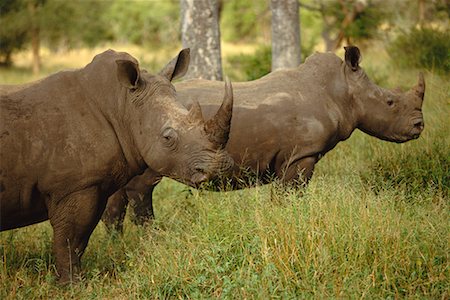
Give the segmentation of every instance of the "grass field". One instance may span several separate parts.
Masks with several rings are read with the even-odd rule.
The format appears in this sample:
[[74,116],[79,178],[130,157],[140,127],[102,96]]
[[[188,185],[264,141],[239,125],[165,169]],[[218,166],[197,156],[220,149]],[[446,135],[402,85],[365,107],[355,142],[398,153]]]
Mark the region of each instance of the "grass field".
[[[435,299],[450,299],[449,257],[450,225],[449,193],[450,183],[450,87],[448,79],[426,72],[426,93],[424,105],[425,130],[419,139],[403,144],[386,143],[356,131],[349,140],[340,144],[320,161],[312,181],[304,191],[284,188],[276,184],[223,193],[199,191],[167,179],[155,189],[154,201],[156,220],[148,227],[136,227],[127,217],[124,237],[107,233],[103,224],[98,225],[83,256],[84,282],[63,288],[55,285],[54,261],[51,255],[52,230],[48,222],[20,229],[0,233],[0,299],[68,299],[154,299],[158,298],[293,299],[313,298],[370,299],[386,298]],[[371,77],[385,87],[401,86],[409,87],[417,81],[417,72],[395,70],[383,52],[376,49],[364,54],[363,66]],[[86,52],[46,56],[44,71],[50,72],[61,67],[80,67],[90,61],[92,52]],[[0,70],[0,83],[26,82],[32,78],[26,68],[27,54],[22,54],[20,67],[10,71]],[[166,62],[147,53],[129,51],[148,64],[148,69],[154,71]]]

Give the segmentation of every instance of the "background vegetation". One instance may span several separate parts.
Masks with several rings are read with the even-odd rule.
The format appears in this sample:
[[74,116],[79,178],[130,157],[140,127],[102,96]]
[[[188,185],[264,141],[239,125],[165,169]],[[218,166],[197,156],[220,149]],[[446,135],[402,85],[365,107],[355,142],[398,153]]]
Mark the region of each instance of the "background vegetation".
[[[419,17],[419,1],[400,1],[369,1],[378,17],[368,37],[346,33],[348,39],[361,47],[363,58],[362,64],[372,80],[384,87],[410,87],[416,82],[418,70],[424,71],[427,83],[424,106],[425,130],[419,139],[403,144],[387,143],[357,132],[322,159],[309,186],[305,190],[285,189],[276,183],[238,191],[219,193],[195,190],[168,179],[157,187],[154,198],[157,219],[148,227],[136,227],[127,215],[124,237],[108,233],[102,223],[97,226],[83,259],[85,279],[82,283],[62,288],[55,285],[54,262],[51,252],[52,229],[48,223],[0,233],[0,299],[63,298],[141,299],[158,298],[345,298],[394,298],[447,299],[449,295],[449,231],[450,145],[449,126],[450,90],[449,79],[448,8],[443,0],[427,2],[423,21]],[[27,30],[10,39],[17,44],[10,55],[10,67],[0,69],[0,84],[27,82],[64,68],[83,67],[97,53],[109,47],[130,52],[150,71],[157,72],[180,48],[178,1],[128,1],[47,1],[39,2],[42,8],[66,12],[67,6],[73,7],[61,22],[44,16],[41,21],[59,23],[58,27],[41,27],[41,49],[42,67],[40,73],[32,74],[32,58]],[[224,73],[236,80],[247,80],[261,76],[270,70],[270,15],[263,1],[223,1],[222,18]],[[334,37],[341,31],[339,17],[333,19],[314,1],[302,1],[301,17],[302,23],[302,47],[310,51],[326,49],[321,34],[325,26],[331,26],[330,36]],[[14,11],[16,21],[27,9],[27,1],[0,1],[0,42],[28,20],[8,24],[9,12]],[[337,1],[323,1],[324,4],[335,5]],[[92,11],[83,13],[89,3]],[[237,21],[251,24],[238,26]],[[358,28],[366,26],[362,20]]]

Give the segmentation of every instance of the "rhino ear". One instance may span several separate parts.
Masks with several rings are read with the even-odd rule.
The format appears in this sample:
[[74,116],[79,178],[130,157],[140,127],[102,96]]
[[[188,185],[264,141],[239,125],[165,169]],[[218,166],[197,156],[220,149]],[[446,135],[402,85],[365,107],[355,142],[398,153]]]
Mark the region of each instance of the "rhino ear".
[[353,70],[351,71],[355,71],[359,69],[359,64],[361,60],[361,56],[359,48],[355,46],[346,46],[345,48],[344,46],[345,52],[345,61],[348,66]]
[[185,75],[188,69],[190,60],[190,49],[188,48],[184,48],[186,49],[181,50],[178,56],[173,59],[161,70],[159,74],[162,76],[166,77],[167,79],[171,81],[181,77]]
[[117,68],[117,77],[120,83],[124,86],[130,89],[136,88],[139,82],[140,76],[140,72],[138,64],[132,61],[128,60],[116,60]]

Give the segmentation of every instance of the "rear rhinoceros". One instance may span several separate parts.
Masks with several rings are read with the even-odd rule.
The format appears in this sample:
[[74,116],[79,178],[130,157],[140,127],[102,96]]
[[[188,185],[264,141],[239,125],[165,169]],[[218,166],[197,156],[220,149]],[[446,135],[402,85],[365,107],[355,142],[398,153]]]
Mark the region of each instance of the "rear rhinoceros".
[[[421,109],[425,90],[425,83],[421,73],[417,85],[405,93],[383,89],[371,82],[359,64],[361,57],[358,47],[345,47],[345,62],[332,53],[317,53],[306,59],[305,63],[294,69],[277,71],[255,81],[234,83],[234,99],[235,103],[230,136],[226,149],[235,161],[233,171],[228,178],[232,188],[248,187],[257,178],[259,183],[268,183],[276,177],[283,182],[293,182],[304,184],[311,178],[316,162],[340,142],[349,138],[353,131],[357,128],[368,134],[383,140],[400,143],[418,138],[424,127],[424,122]],[[132,180],[125,193],[134,199],[135,221],[139,223],[153,217],[152,192],[159,179],[148,172]],[[204,115],[210,116],[219,104],[210,101],[220,90],[220,83],[215,81],[201,80],[189,80],[175,85],[179,96],[188,107],[193,99],[201,102]],[[128,201],[124,196],[123,190],[109,198],[107,211],[116,213],[114,219],[119,227]]]
[[128,54],[110,50],[96,56],[90,64],[79,70],[61,72],[50,76],[36,83],[22,87],[2,88],[0,114],[0,231],[29,225],[49,219],[54,231],[53,249],[60,282],[72,281],[80,270],[80,260],[91,234],[103,213],[108,197],[134,177],[146,170],[154,176],[167,176],[193,185],[198,184],[231,167],[232,160],[223,149],[227,141],[232,111],[232,96],[231,85],[227,86],[222,107],[212,119],[206,122],[202,119],[200,106],[196,105],[189,111],[177,101],[175,89],[170,80],[183,76],[189,65],[189,49],[184,49],[157,75],[152,75],[139,68],[137,60]]

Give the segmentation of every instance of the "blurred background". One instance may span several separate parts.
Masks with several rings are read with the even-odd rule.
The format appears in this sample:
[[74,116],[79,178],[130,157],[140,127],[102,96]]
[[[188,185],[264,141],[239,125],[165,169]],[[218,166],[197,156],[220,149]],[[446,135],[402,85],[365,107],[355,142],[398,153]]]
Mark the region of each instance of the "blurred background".
[[[77,0],[73,1],[51,0],[0,0],[0,84],[15,84],[37,79],[61,69],[82,67],[91,61],[94,55],[109,48],[128,52],[137,58],[143,67],[155,73],[183,47],[183,23],[190,18],[183,18],[190,11],[189,3],[194,6],[203,1],[179,0],[138,0],[134,1],[110,0]],[[299,13],[294,16],[298,21],[300,53],[301,61],[315,51],[340,51],[345,44],[356,44],[361,48],[365,61],[373,56],[377,63],[403,69],[427,69],[444,76],[450,74],[450,32],[449,27],[450,1],[446,0],[302,0],[296,3]],[[220,25],[220,31],[216,37],[221,42],[218,55],[223,73],[235,81],[240,81],[256,79],[271,71],[272,57],[273,15],[278,8],[274,3],[281,1],[259,0],[207,0],[212,6],[214,21]],[[373,65],[365,68],[378,84],[388,84],[389,68],[380,70]]]
[[[195,76],[220,79],[226,75],[235,82],[256,79],[279,67],[296,66],[314,51],[333,51],[343,59],[343,45],[354,44],[360,48],[363,58],[361,65],[372,81],[385,88],[400,87],[409,88],[417,82],[418,71],[424,71],[426,83],[424,107],[425,129],[419,139],[401,145],[384,142],[357,131],[345,142],[341,143],[317,164],[314,176],[304,193],[275,184],[225,193],[218,193],[196,190],[166,179],[155,189],[154,200],[156,219],[149,227],[134,226],[127,216],[125,236],[118,237],[105,230],[105,226],[96,226],[83,261],[86,279],[82,284],[63,289],[54,284],[54,262],[51,255],[51,225],[47,222],[0,234],[0,299],[256,299],[449,299],[450,157],[450,59],[449,0],[142,0],[138,1],[106,0],[0,0],[0,85],[29,82],[64,69],[84,67],[97,54],[110,48],[128,52],[139,60],[140,66],[155,74],[184,47],[192,47],[190,71],[199,71]],[[199,69],[207,60],[212,64],[207,69]],[[203,62],[193,56],[203,54]]]

